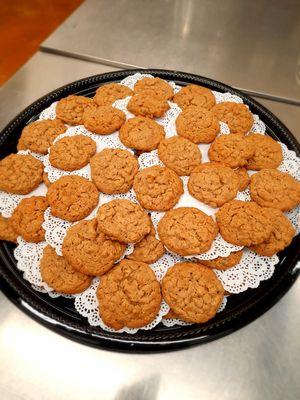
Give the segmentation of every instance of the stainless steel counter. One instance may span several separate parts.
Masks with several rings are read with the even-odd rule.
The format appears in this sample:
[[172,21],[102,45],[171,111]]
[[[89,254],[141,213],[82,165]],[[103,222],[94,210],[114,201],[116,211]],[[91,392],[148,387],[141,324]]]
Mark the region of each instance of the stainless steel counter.
[[53,52],[66,54],[120,67],[129,66],[149,67],[173,69],[194,73],[222,81],[249,92],[300,104],[300,66],[299,49],[300,27],[299,19],[300,11],[300,2],[296,0],[275,1],[263,0],[256,1],[240,0],[154,0],[150,1],[130,0],[86,0],[43,44],[43,48]]
[[[140,355],[115,353],[86,347],[64,338],[39,325],[21,312],[1,294],[0,299],[0,386],[1,398],[5,400],[50,400],[54,399],[149,400],[189,399],[230,400],[298,400],[300,395],[300,384],[298,371],[300,359],[300,315],[299,311],[300,293],[300,281],[299,279],[285,297],[264,315],[254,322],[236,333],[211,343],[176,352]],[[110,71],[112,67],[41,53],[37,53],[0,91],[1,112],[0,121],[2,126],[32,101],[63,84],[89,75]],[[291,129],[296,124],[296,119],[299,115],[299,107],[264,101],[266,106],[277,111]]]

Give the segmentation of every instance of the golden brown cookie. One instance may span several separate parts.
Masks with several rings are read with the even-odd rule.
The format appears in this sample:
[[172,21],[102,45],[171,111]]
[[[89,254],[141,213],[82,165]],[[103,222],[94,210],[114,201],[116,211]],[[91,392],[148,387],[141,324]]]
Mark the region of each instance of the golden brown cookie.
[[176,173],[168,168],[159,166],[152,166],[154,167],[149,167],[142,170],[135,176],[133,186],[137,198],[140,203],[145,209],[159,211],[163,211],[171,209],[178,201],[183,192],[183,185],[181,180]]
[[226,270],[231,268],[238,264],[241,260],[243,255],[243,250],[239,250],[241,251],[232,252],[229,256],[225,257],[218,257],[214,259],[210,260],[201,260],[201,264],[210,268],[211,268],[219,270]]
[[11,242],[16,243],[18,235],[14,230],[11,223],[11,218],[7,218],[3,217],[0,213],[0,240],[10,241]]
[[2,190],[10,193],[21,194],[28,194],[37,187],[42,181],[43,170],[44,168],[42,162],[30,155],[11,154],[0,161],[0,190]]
[[88,180],[82,177],[73,175],[74,176],[64,176],[52,183],[47,192],[47,199],[51,209],[51,213],[56,217],[72,222],[78,221],[88,216],[98,203],[99,194],[95,185]]
[[100,86],[96,91],[96,93],[94,97],[94,101],[100,106],[112,105],[116,100],[118,100],[128,97],[126,96],[131,96],[133,93],[131,89],[123,85],[116,83],[111,83]]
[[105,235],[114,240],[117,240],[123,243],[135,243],[139,241],[151,231],[151,222],[149,217],[145,211],[138,205],[126,199],[119,199],[117,200],[113,200],[101,206],[98,211],[98,226],[100,230],[104,232]]
[[92,180],[100,191],[108,194],[125,193],[132,187],[134,177],[138,171],[138,162],[135,156],[126,150],[118,149],[111,149],[107,148],[98,153],[90,160]]
[[102,135],[107,135],[119,130],[126,120],[125,114],[120,110],[109,105],[96,108],[92,108],[85,111],[83,117],[83,123],[86,129],[94,133]]
[[134,249],[132,253],[126,257],[132,260],[139,261],[147,263],[153,263],[157,261],[161,257],[162,257],[165,251],[163,244],[156,238],[155,233],[155,228],[151,222],[151,230],[149,234],[145,236],[142,240],[134,245]]
[[58,118],[53,120],[42,120],[33,122],[27,125],[23,130],[20,139],[26,148],[34,152],[42,154],[47,154],[49,148],[52,144],[56,137],[65,132],[67,128]]
[[163,319],[180,319],[171,308],[168,313],[163,316]]
[[44,212],[48,207],[48,203],[46,197],[40,196],[33,196],[28,198],[22,199],[14,211],[11,218],[11,224],[15,232],[22,237],[25,241],[29,242],[38,243],[44,240],[45,236],[45,232],[41,225],[44,221]]
[[157,148],[160,142],[165,136],[165,132],[163,126],[159,124],[153,120],[149,118],[140,116],[141,117],[135,117],[128,120],[125,123],[121,128],[119,134],[120,141],[126,146],[140,151],[151,151]]
[[49,181],[48,175],[45,171],[43,174],[43,181],[45,185],[49,188],[51,184],[50,179]]
[[273,228],[270,237],[265,241],[255,246],[251,246],[250,249],[261,255],[270,257],[287,247],[291,242],[296,232],[293,226],[290,221],[281,211],[277,209],[269,208],[268,211],[273,222]]
[[141,94],[136,94],[132,97],[128,103],[127,108],[130,112],[137,116],[142,116],[152,118],[157,118],[162,117],[165,113],[170,107],[167,101],[158,97],[150,96],[144,93],[139,93]]
[[287,211],[292,209],[300,203],[300,183],[295,180],[290,174],[279,171],[275,169],[264,169],[252,175],[250,181],[250,194],[252,199],[261,206],[276,208],[283,211]]
[[194,143],[183,137],[174,136],[169,138],[168,138],[161,141],[158,148],[158,155],[161,161],[169,168],[176,172],[178,175],[183,176],[190,175],[191,171],[201,162],[201,153],[198,146]]
[[56,117],[66,123],[72,125],[83,125],[83,114],[85,110],[90,109],[95,109],[99,106],[91,99],[83,96],[70,95],[65,98],[61,99],[57,104],[56,109]]
[[254,148],[254,154],[248,161],[246,168],[249,170],[260,170],[266,168],[277,168],[281,163],[283,159],[282,150],[281,145],[276,141],[269,136],[261,134],[252,133],[248,137],[248,142],[253,144]]
[[53,167],[67,171],[72,171],[77,170],[82,168],[89,163],[90,158],[95,154],[96,150],[96,144],[94,140],[87,136],[81,135],[77,135],[73,136],[67,137],[62,138],[50,147],[49,152],[49,159],[50,163]]
[[134,93],[137,94],[143,93],[149,96],[161,98],[165,100],[171,100],[173,96],[173,90],[171,86],[164,80],[159,78],[155,78],[147,77],[136,82],[135,86],[134,87]]
[[176,120],[176,127],[178,135],[184,137],[197,144],[200,143],[211,143],[216,137],[219,132],[219,122],[216,116],[210,111],[193,106],[190,106],[181,113],[179,115]]
[[62,257],[57,255],[54,249],[48,245],[45,247],[42,258],[40,262],[40,268],[42,279],[47,284],[53,289],[58,292],[66,294],[74,294],[82,292],[87,289],[90,285],[91,281],[91,277],[88,276],[74,270],[68,262]]
[[83,220],[72,226],[68,229],[62,245],[62,253],[65,259],[75,270],[87,275],[98,276],[102,275],[112,268],[114,264],[122,255],[125,250],[125,245],[107,238],[102,231],[99,230],[97,219],[90,220]]
[[238,177],[234,171],[230,167],[214,166],[203,167],[205,166],[196,167],[192,172],[188,181],[188,190],[190,194],[198,200],[213,207],[219,207],[236,197],[239,187],[240,182]]
[[224,294],[224,288],[214,272],[210,269],[198,263],[176,263],[173,267],[169,268],[162,281],[162,288],[163,298],[178,317],[187,322],[194,323],[203,323],[208,321],[214,317],[223,300]]
[[224,102],[216,104],[211,111],[217,116],[217,118],[221,121],[226,123],[230,129],[230,133],[234,134],[238,133],[241,134],[245,134],[250,131],[251,127],[253,126],[254,120],[252,115],[248,108],[245,104],[230,102]]
[[22,136],[20,136],[18,140],[17,147],[17,151],[19,151],[26,150],[27,148],[23,140]]
[[178,104],[179,107],[184,110],[190,106],[195,106],[209,110],[216,104],[215,97],[210,89],[197,85],[191,84],[182,88],[178,93],[174,95],[173,101]]
[[234,134],[223,134],[218,137],[212,142],[208,152],[208,155],[211,161],[220,162],[225,164],[232,168],[242,167],[246,165],[249,159],[253,156],[255,148],[253,143],[247,139],[249,138],[242,135]]
[[259,244],[267,240],[270,236],[273,227],[273,223],[266,208],[261,207],[254,202],[245,202],[237,200],[232,200],[232,201],[222,206],[216,214],[216,218],[222,237],[228,242],[240,246],[249,246]]
[[99,303],[99,313],[104,323],[111,328],[118,330],[124,327],[133,328],[138,328],[146,325],[153,321],[159,311],[162,299],[160,285],[148,264],[143,263],[130,260],[122,260],[119,264],[112,269],[106,274],[101,277],[100,284],[97,291],[97,295]]
[[180,255],[185,256],[201,254],[209,250],[218,232],[218,228],[217,225],[212,218],[196,208],[190,207],[183,207],[171,210],[165,213],[164,217],[158,222],[158,233],[161,241],[169,250]]
[[248,186],[250,182],[250,178],[248,174],[246,169],[244,168],[238,168],[234,170],[239,179],[239,186],[238,190],[240,191],[244,191]]

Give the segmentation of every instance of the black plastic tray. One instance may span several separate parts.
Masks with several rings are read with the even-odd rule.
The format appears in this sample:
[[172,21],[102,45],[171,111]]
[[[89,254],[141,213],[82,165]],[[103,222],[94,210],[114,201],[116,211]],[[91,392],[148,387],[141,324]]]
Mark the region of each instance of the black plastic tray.
[[[300,235],[297,235],[289,247],[279,254],[279,262],[271,279],[262,282],[257,289],[250,289],[243,293],[229,296],[226,308],[208,323],[188,326],[167,328],[161,324],[151,331],[139,331],[133,335],[122,333],[113,333],[107,332],[98,327],[93,327],[88,324],[87,320],[75,311],[72,300],[61,298],[52,299],[48,295],[34,291],[29,283],[22,278],[22,274],[16,267],[16,261],[13,255],[14,245],[4,242],[0,246],[1,272],[1,286],[4,293],[23,311],[39,322],[60,334],[84,344],[116,350],[127,351],[162,351],[180,348],[213,340],[228,334],[238,329],[254,320],[275,304],[293,284],[297,277],[299,272],[294,268],[299,258]],[[284,143],[300,156],[300,145],[286,127],[270,112],[260,104],[241,92],[219,82],[196,75],[176,71],[158,70],[127,70],[97,75],[71,83],[52,92],[33,103],[8,124],[1,134],[0,138],[1,158],[16,150],[16,143],[23,127],[29,122],[36,119],[41,111],[57,100],[70,94],[78,94],[88,96],[93,96],[98,86],[110,82],[117,82],[136,72],[147,73],[184,85],[191,83],[199,84],[221,92],[228,92],[240,96],[254,114],[258,114],[267,127],[267,134]]]

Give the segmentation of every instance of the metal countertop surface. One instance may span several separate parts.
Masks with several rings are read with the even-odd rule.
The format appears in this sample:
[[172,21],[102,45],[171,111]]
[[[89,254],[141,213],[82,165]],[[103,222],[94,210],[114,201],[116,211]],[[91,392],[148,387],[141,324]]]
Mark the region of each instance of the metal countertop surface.
[[[279,303],[257,320],[240,330],[226,337],[210,343],[175,352],[155,354],[122,354],[86,347],[58,335],[40,325],[21,312],[1,293],[0,298],[0,391],[3,400],[49,400],[55,399],[74,400],[78,399],[125,400],[167,400],[171,399],[240,400],[298,400],[300,396],[299,366],[300,360],[300,315],[299,311],[300,293],[300,280],[298,280]],[[0,91],[0,100],[1,104],[0,121],[2,127],[21,110],[39,97],[56,88],[71,81],[87,76],[113,70],[112,67],[38,52]],[[297,127],[296,119],[299,115],[299,107],[291,106],[279,103],[259,100],[276,113],[280,119],[283,115],[288,128]]]
[[299,19],[300,11],[300,2],[296,0],[275,1],[263,0],[252,1],[244,0],[155,0],[151,1],[129,0],[86,0],[43,44],[43,48],[53,52],[67,54],[111,65],[163,68],[195,73],[215,79],[249,92],[300,104],[300,54],[299,49],[300,27]]

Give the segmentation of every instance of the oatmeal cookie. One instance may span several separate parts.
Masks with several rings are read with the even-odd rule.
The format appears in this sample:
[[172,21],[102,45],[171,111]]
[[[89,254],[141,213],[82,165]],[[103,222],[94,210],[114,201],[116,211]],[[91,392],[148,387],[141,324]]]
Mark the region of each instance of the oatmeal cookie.
[[216,137],[219,132],[219,122],[215,115],[210,111],[193,106],[190,106],[181,113],[179,115],[176,120],[176,127],[178,135],[184,137],[197,144],[202,143],[211,143]]
[[188,183],[188,190],[190,194],[198,200],[213,207],[219,207],[236,197],[240,183],[239,179],[235,172],[230,167],[214,166],[203,167],[205,166],[196,167],[191,174]]
[[73,175],[75,176],[64,176],[52,183],[47,192],[47,199],[51,209],[51,213],[56,217],[72,222],[78,221],[88,216],[98,203],[99,194],[95,185],[88,180],[82,177]]
[[234,171],[238,177],[239,181],[239,186],[238,190],[241,191],[245,191],[248,186],[250,182],[250,178],[245,168],[238,168],[234,170]]
[[224,288],[214,272],[210,269],[198,263],[177,263],[168,270],[162,281],[162,289],[163,297],[167,303],[179,318],[187,322],[194,323],[203,323],[208,321],[214,317],[223,300],[224,294]]
[[94,97],[94,101],[100,106],[104,106],[111,105],[117,100],[119,100],[127,97],[128,96],[132,96],[133,93],[131,89],[121,84],[115,83],[110,83],[100,86],[96,91],[96,93]]
[[62,257],[57,255],[54,249],[48,245],[45,247],[42,258],[40,262],[40,268],[42,279],[47,284],[53,289],[58,292],[66,294],[74,294],[82,292],[90,286],[91,282],[91,277],[85,275],[79,272],[75,271],[67,261]]
[[213,107],[212,111],[217,117],[221,121],[227,124],[230,130],[230,133],[235,134],[237,133],[242,134],[246,134],[251,128],[253,126],[254,120],[252,115],[248,108],[245,104],[230,102],[223,102],[217,104]]
[[72,226],[68,229],[62,245],[62,253],[65,259],[75,270],[87,275],[98,276],[102,275],[112,268],[115,262],[121,257],[125,250],[125,245],[107,238],[99,229],[97,219],[93,219],[91,220],[83,220]]
[[86,129],[94,133],[102,135],[107,135],[119,130],[126,120],[125,114],[120,110],[109,105],[93,109],[89,109],[84,112],[83,119],[83,123]]
[[18,140],[17,147],[17,151],[27,150],[27,148],[23,140],[22,136],[20,136]]
[[200,86],[191,84],[182,88],[178,93],[174,95],[173,101],[178,104],[179,107],[184,110],[190,106],[195,106],[209,110],[216,104],[215,97],[210,89]]
[[248,161],[246,168],[249,170],[260,170],[266,168],[277,168],[281,163],[283,159],[282,149],[280,143],[276,141],[269,136],[261,134],[252,133],[248,137],[248,142],[252,143],[254,147],[254,154]]
[[138,162],[135,156],[126,150],[118,149],[111,149],[107,148],[98,153],[90,160],[92,180],[100,191],[108,194],[125,193],[132,187],[134,177],[138,171]]
[[273,222],[273,228],[270,237],[265,241],[255,246],[251,246],[250,249],[261,255],[270,257],[274,255],[288,246],[291,242],[296,232],[293,226],[290,221],[280,210],[270,208],[267,210]]
[[132,260],[139,261],[147,263],[153,263],[157,261],[161,257],[162,257],[165,252],[163,244],[156,238],[155,233],[155,228],[151,222],[151,229],[149,234],[144,237],[141,241],[134,245],[134,249],[132,253],[126,257]]
[[42,181],[43,170],[44,168],[42,162],[30,155],[11,154],[0,161],[0,189],[7,192],[17,194],[27,194],[39,186]]
[[65,132],[67,128],[59,119],[55,119],[53,120],[42,120],[33,122],[27,125],[23,130],[21,135],[21,139],[24,144],[26,148],[36,153],[47,154],[49,148],[52,144],[56,137]]
[[290,174],[279,171],[275,169],[264,169],[252,175],[250,181],[250,194],[252,199],[261,206],[275,208],[285,211],[291,210],[300,203],[300,183],[295,180]]
[[212,142],[208,152],[208,155],[211,161],[221,162],[227,165],[232,168],[242,167],[246,165],[249,159],[253,156],[255,149],[254,144],[245,137],[243,135],[233,134],[223,134],[218,137]]
[[135,86],[134,87],[134,94],[138,94],[142,93],[152,97],[156,97],[161,98],[165,100],[171,100],[173,96],[173,90],[171,86],[165,80],[158,78],[154,78],[146,77],[136,82]]
[[152,118],[157,118],[162,117],[169,108],[170,108],[168,102],[165,100],[157,97],[149,96],[144,93],[139,93],[141,94],[136,94],[132,97],[128,103],[127,108],[130,112],[137,116],[142,116]]
[[140,203],[145,209],[159,211],[163,211],[171,209],[178,201],[183,192],[183,185],[181,180],[176,173],[168,168],[159,166],[152,166],[154,167],[149,167],[142,170],[135,176],[133,186],[137,198]]
[[116,199],[118,200],[113,200],[101,206],[98,211],[98,227],[105,235],[114,240],[117,240],[123,243],[135,243],[139,241],[151,231],[151,222],[149,217],[145,211],[138,205],[126,199]]
[[7,218],[3,217],[0,213],[0,240],[3,240],[15,243],[17,242],[17,239],[18,235],[14,230],[11,223],[11,218]]
[[91,99],[83,96],[70,95],[65,98],[61,99],[57,104],[56,109],[56,117],[66,123],[70,125],[83,125],[83,114],[85,110],[90,109],[95,109],[99,106]]
[[240,246],[248,246],[259,244],[267,240],[270,236],[273,226],[272,220],[266,208],[261,207],[254,202],[245,202],[237,200],[232,200],[232,201],[222,206],[216,214],[216,218],[222,237],[228,242]]
[[67,137],[62,138],[50,147],[49,154],[49,160],[51,165],[56,168],[67,171],[72,171],[77,170],[82,168],[88,164],[91,157],[95,154],[96,150],[96,144],[94,140],[87,136],[81,135],[77,135],[73,136]]
[[190,207],[183,207],[171,210],[165,213],[164,217],[158,222],[158,233],[161,241],[169,250],[180,255],[185,256],[201,254],[209,250],[218,232],[218,228],[217,225],[212,218],[196,208]]
[[44,212],[48,207],[48,203],[46,197],[40,196],[33,196],[28,198],[22,199],[14,211],[11,218],[11,224],[15,232],[22,237],[25,241],[29,242],[38,243],[44,240],[45,236],[45,232],[41,225],[44,221]]
[[153,120],[149,118],[140,116],[141,117],[135,117],[128,120],[125,123],[121,128],[119,134],[120,141],[126,146],[137,150],[146,152],[151,151],[157,148],[160,142],[165,136],[165,132],[163,126],[159,124]]
[[44,183],[47,187],[48,188],[50,187],[51,183],[48,177],[48,174],[45,172],[44,171],[42,178],[43,176],[43,181]]
[[199,147],[194,143],[183,137],[174,136],[169,138],[168,138],[161,141],[158,148],[158,155],[161,161],[169,168],[176,172],[178,175],[183,176],[190,175],[191,171],[201,162],[201,153]]
[[243,255],[243,250],[241,250],[234,252],[230,253],[230,255],[226,257],[218,257],[214,259],[210,260],[201,260],[201,264],[210,268],[211,268],[219,270],[226,270],[231,268],[238,264],[241,260]]
[[129,260],[122,260],[119,264],[112,269],[106,274],[102,276],[97,292],[99,304],[99,313],[104,323],[111,328],[118,330],[124,327],[133,328],[138,328],[146,325],[153,321],[158,313],[160,308],[162,298],[160,285],[148,264]]

